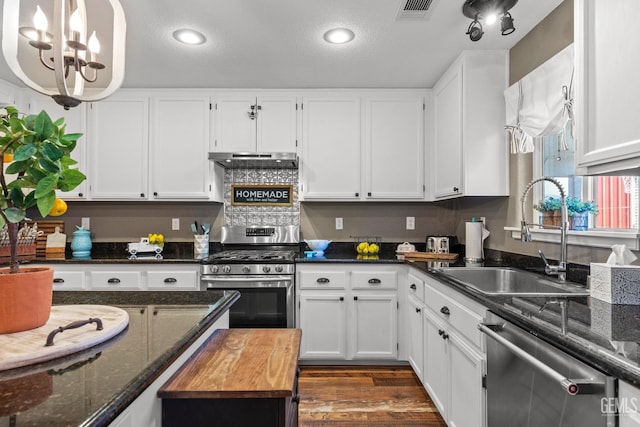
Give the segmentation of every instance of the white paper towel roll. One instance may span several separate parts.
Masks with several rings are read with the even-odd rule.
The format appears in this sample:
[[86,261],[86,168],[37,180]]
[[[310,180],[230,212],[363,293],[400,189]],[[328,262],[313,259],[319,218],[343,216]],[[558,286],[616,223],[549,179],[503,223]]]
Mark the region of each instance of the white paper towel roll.
[[484,226],[484,222],[466,222],[466,228],[465,232],[466,240],[466,247],[465,251],[466,253],[465,260],[474,261],[484,260],[483,249],[483,243],[490,233]]

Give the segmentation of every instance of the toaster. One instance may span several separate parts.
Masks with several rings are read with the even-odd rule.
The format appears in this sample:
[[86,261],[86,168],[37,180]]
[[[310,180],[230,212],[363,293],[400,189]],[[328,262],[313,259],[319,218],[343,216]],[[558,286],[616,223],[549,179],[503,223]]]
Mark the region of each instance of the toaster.
[[431,236],[427,238],[427,252],[436,253],[449,253],[450,245],[449,237],[445,236]]

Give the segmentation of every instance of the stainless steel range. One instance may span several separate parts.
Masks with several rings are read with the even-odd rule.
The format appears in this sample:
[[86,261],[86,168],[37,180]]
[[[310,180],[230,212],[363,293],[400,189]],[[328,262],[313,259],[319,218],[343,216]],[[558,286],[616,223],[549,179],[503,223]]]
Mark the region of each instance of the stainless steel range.
[[239,290],[242,296],[230,309],[230,328],[260,328],[295,327],[295,266],[294,261],[298,252],[299,226],[223,226],[221,240],[224,250],[213,254],[201,261],[201,290],[212,289]]

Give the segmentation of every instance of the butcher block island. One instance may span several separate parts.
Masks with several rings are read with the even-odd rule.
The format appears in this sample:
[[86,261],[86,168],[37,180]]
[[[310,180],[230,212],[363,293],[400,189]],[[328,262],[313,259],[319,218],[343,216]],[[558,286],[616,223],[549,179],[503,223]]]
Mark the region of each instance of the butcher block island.
[[163,427],[172,426],[237,426],[268,427],[297,425],[298,387],[298,360],[301,338],[301,329],[228,329],[216,331],[172,377],[157,393],[162,399]]

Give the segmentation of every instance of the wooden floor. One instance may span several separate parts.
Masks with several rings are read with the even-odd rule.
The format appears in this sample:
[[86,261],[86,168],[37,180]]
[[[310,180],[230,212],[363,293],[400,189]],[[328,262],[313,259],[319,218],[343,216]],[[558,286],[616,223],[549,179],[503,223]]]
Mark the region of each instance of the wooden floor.
[[299,408],[299,427],[386,427],[413,426],[446,427],[444,421],[411,368],[402,366],[384,367],[370,367],[302,366],[299,382],[300,403]]

